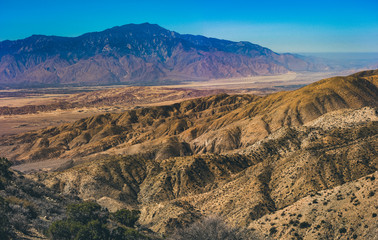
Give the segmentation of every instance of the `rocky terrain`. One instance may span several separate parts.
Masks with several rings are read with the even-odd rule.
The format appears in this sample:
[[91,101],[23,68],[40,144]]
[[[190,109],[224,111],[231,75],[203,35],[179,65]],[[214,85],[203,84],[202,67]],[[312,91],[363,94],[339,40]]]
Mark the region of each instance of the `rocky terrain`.
[[[161,104],[168,103],[180,100],[202,97],[226,92],[226,90],[206,90],[184,89],[174,88],[152,87],[124,87],[122,88],[113,88],[109,90],[102,90],[66,95],[62,97],[56,97],[53,99],[48,99],[50,103],[46,103],[46,99],[42,99],[31,104],[20,106],[0,106],[0,116],[3,115],[7,116],[9,115],[32,114],[43,112],[48,112],[58,110],[64,110],[78,108],[86,108],[119,106],[124,109],[137,107],[156,104]],[[38,93],[33,95],[38,97]]]
[[221,94],[208,97],[185,101],[171,105],[137,109],[118,114],[105,114],[83,119],[73,123],[8,137],[0,138],[0,149],[6,157],[15,162],[39,161],[54,158],[80,158],[99,153],[128,155],[144,153],[151,154],[157,159],[203,153],[221,153],[236,149],[245,148],[283,127],[299,126],[315,119],[328,112],[346,108],[359,108],[367,106],[376,107],[378,102],[377,93],[377,70],[344,77],[337,77],[323,80],[294,91],[281,92],[263,97],[251,95],[233,95]]
[[130,110],[120,114],[105,114],[80,120],[74,123],[13,136],[2,137],[0,141],[0,151],[16,164],[63,159],[68,160],[54,171],[31,173],[27,177],[63,194],[74,194],[85,200],[93,200],[112,211],[124,208],[136,209],[141,212],[138,224],[153,231],[169,236],[174,230],[211,215],[219,215],[233,226],[246,229],[252,233],[276,239],[374,239],[378,225],[376,215],[378,151],[378,111],[378,71],[374,70],[354,74],[349,76],[325,79],[297,90],[277,93],[262,97],[250,95],[232,95],[222,94],[185,101],[171,105]]
[[63,195],[48,188],[39,182],[35,182],[27,178],[21,173],[9,170],[10,162],[3,158],[0,158],[0,212],[1,216],[0,223],[0,238],[5,240],[8,239],[45,239],[44,233],[53,222],[61,219],[65,216],[67,204],[77,203],[81,200],[75,195]]
[[289,54],[279,54],[258,45],[247,42],[235,42],[191,35],[181,34],[167,30],[157,25],[145,23],[145,24],[130,24],[105,30],[100,32],[87,33],[74,38],[51,36],[35,35],[21,40],[0,42],[0,87],[16,87],[74,85],[95,85],[118,84],[156,85],[176,83],[185,80],[190,80],[254,76],[259,75],[270,75],[286,73],[290,71],[321,71],[331,69],[328,65],[317,62],[305,57]]
[[298,201],[290,206],[263,217],[253,222],[249,225],[250,229],[254,229],[276,239],[296,239],[300,236],[304,239],[377,239],[378,234],[377,205],[377,182],[378,172],[374,173],[337,187],[312,194]]

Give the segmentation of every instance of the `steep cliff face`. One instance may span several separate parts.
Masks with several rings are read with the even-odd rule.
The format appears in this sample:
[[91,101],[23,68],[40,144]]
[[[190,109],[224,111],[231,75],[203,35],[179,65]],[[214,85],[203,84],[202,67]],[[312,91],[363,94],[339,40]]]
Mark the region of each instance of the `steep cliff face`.
[[140,84],[138,85],[168,83],[181,80],[238,77],[279,74],[291,71],[307,71],[326,70],[328,66],[312,62],[291,54],[278,54],[266,48],[247,42],[235,42],[190,35],[182,35],[165,29],[160,26],[146,23],[138,25],[132,24],[116,27],[100,32],[87,33],[75,38],[37,35],[21,40],[0,42],[0,85],[7,86],[29,86],[70,84],[79,85],[92,85],[121,83]]

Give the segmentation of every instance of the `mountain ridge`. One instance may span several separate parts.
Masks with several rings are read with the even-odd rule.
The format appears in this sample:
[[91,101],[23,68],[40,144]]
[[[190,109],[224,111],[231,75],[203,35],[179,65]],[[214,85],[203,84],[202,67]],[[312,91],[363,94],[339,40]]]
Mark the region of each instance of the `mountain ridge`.
[[98,85],[122,83],[138,85],[167,83],[188,80],[209,79],[281,74],[291,71],[312,71],[328,69],[325,64],[316,64],[291,54],[278,54],[267,48],[248,42],[236,42],[173,32],[156,25],[146,23],[144,24],[131,24],[115,27],[98,32],[87,33],[76,37],[66,37],[35,35],[21,40],[0,42],[0,84],[4,86],[46,86],[66,84],[71,85]]
[[[377,70],[373,70],[345,77],[337,77],[325,79],[294,91],[281,92],[261,97],[250,95],[232,95],[222,94],[185,101],[171,105],[130,110],[123,113],[113,114],[104,114],[80,120],[73,123],[8,137],[1,138],[0,148],[9,159],[15,161],[34,161],[58,157],[63,158],[82,157],[93,154],[101,153],[114,154],[132,154],[136,152],[146,153],[151,152],[159,158],[205,153],[220,153],[248,146],[283,127],[300,126],[315,119],[328,112],[348,108],[377,107],[378,103]],[[176,149],[179,151],[172,151],[168,149]],[[17,149],[12,146],[18,144]]]
[[377,190],[376,180],[378,165],[378,70],[371,70],[347,76],[324,79],[296,90],[276,93],[265,96],[220,94],[185,101],[165,106],[158,106],[135,109],[116,114],[104,114],[82,119],[73,123],[12,136],[2,137],[0,141],[0,151],[14,163],[62,160],[68,160],[52,171],[44,168],[26,176],[60,193],[77,195],[84,200],[95,201],[112,211],[125,208],[140,211],[139,226],[168,237],[177,229],[211,215],[218,215],[231,225],[249,232],[275,239],[369,238],[375,234],[377,228],[375,198]]

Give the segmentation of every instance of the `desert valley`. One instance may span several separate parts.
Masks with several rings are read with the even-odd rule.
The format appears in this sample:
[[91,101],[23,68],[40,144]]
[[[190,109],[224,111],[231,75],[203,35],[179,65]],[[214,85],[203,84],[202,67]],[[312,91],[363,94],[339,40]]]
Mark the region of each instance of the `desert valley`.
[[[371,61],[362,67],[351,67],[325,59],[287,53],[280,54],[259,45],[248,42],[237,42],[173,32],[154,24],[126,24],[125,25],[74,37],[35,35],[21,40],[0,42],[0,211],[3,217],[0,221],[0,239],[315,239],[378,239],[378,183],[378,69],[378,61]],[[207,237],[199,238],[205,228],[209,232]]]

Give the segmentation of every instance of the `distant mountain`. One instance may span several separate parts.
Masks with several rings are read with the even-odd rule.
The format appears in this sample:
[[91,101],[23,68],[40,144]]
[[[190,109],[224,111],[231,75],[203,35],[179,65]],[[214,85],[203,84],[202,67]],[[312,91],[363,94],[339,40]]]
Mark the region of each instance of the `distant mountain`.
[[278,54],[267,48],[248,42],[235,42],[173,32],[154,24],[143,23],[145,24],[130,24],[105,30],[100,32],[87,33],[77,37],[64,37],[36,35],[21,40],[0,42],[0,86],[43,86],[69,84],[74,85],[95,85],[124,83],[142,85],[150,84],[155,85],[183,80],[240,77],[260,75],[270,75],[286,73],[290,71],[308,71],[327,70],[328,66],[312,61],[308,58],[290,54]]

